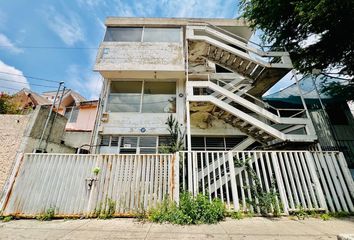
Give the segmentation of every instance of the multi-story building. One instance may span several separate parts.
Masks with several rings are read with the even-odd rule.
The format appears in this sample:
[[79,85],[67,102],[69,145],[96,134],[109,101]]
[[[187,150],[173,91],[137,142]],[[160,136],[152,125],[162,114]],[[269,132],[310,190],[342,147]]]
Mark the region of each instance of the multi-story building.
[[293,68],[287,51],[264,52],[261,47],[249,41],[252,31],[244,21],[232,19],[184,19],[116,18],[106,19],[107,30],[99,49],[94,70],[99,72],[105,80],[101,95],[102,105],[97,130],[97,141],[99,153],[158,153],[158,147],[165,143],[165,138],[168,134],[165,123],[168,116],[172,114],[186,132],[185,145],[187,150],[242,150],[248,148],[303,148],[316,140],[316,136],[306,108],[299,110],[274,108],[259,100],[261,96]]

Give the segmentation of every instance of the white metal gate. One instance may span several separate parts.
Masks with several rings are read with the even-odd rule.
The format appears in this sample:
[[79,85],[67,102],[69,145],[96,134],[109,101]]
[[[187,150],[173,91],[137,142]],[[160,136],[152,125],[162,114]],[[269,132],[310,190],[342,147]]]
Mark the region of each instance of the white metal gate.
[[257,200],[250,189],[255,184],[246,168],[246,163],[257,177],[263,190],[267,192],[276,191],[278,195],[277,203],[282,205],[283,212],[287,214],[301,207],[307,210],[321,210],[354,212],[353,204],[354,194],[354,183],[342,153],[338,152],[281,151],[262,151],[204,152],[181,152],[182,171],[182,188],[196,194],[200,193],[207,194],[210,199],[217,197],[221,199],[230,210],[248,210],[259,212],[259,210],[247,205],[248,200]]
[[[50,208],[55,209],[55,216],[74,216],[93,215],[98,208],[106,203],[108,199],[115,203],[115,215],[131,215],[142,209],[148,209],[168,196],[178,196],[178,170],[174,169],[179,165],[174,155],[169,154],[147,155],[84,155],[62,154],[26,154],[13,174],[12,180],[0,203],[1,209],[4,215],[15,215],[25,217],[30,217],[41,214]],[[100,169],[97,175],[93,172],[94,167]]]

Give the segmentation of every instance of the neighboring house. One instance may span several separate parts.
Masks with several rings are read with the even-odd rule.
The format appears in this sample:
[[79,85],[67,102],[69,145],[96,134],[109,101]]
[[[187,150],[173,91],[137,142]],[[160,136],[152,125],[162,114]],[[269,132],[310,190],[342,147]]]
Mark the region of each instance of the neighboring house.
[[[94,70],[99,72],[105,80],[102,92],[102,104],[96,135],[96,144],[100,144],[99,153],[157,153],[160,146],[165,144],[168,133],[165,122],[168,116],[172,114],[178,121],[182,130],[186,130],[186,149],[191,150],[225,150],[264,149],[306,149],[317,139],[312,123],[305,110],[293,110],[302,113],[290,118],[289,112],[276,109],[267,109],[265,103],[259,98],[293,68],[288,52],[279,52],[265,53],[258,49],[247,44],[252,32],[244,21],[232,19],[161,19],[139,18],[112,18],[106,20],[107,27],[104,39],[99,49]],[[272,59],[270,63],[264,56]]]
[[28,111],[32,110],[38,105],[45,105],[50,104],[50,101],[46,98],[34,92],[29,89],[25,88],[22,89],[13,96],[13,101],[17,103],[22,112],[23,111],[29,110]]
[[[316,89],[312,76],[305,77],[301,79],[300,84],[303,96],[312,118],[318,138],[321,149],[329,151],[334,150],[341,151],[345,154],[349,167],[354,169],[354,118],[348,105],[346,100],[334,97],[321,93],[322,84],[337,80],[337,79],[321,75],[316,78]],[[275,93],[265,96],[263,99],[272,105],[281,108],[300,108],[303,106],[297,85],[292,83],[292,85]]]
[[[78,93],[70,89],[66,89],[64,93],[60,92],[57,98],[56,103],[56,108],[58,108],[58,113],[64,115],[68,120],[65,130],[67,130],[63,140],[67,144],[76,148],[80,148],[84,145],[87,151],[91,142],[91,136],[94,125],[96,119],[97,109],[97,100],[88,101],[82,96]],[[52,91],[50,92],[44,92],[42,95],[47,99],[52,102],[55,100],[56,91]],[[60,107],[58,105],[60,101]]]

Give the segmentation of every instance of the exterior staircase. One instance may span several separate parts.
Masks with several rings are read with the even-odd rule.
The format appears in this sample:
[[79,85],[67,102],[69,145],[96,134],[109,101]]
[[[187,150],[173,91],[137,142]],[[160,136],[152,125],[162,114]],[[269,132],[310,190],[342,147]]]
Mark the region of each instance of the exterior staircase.
[[303,109],[294,110],[297,114],[290,115],[288,114],[282,115],[280,110],[272,107],[257,98],[263,94],[293,68],[288,52],[266,52],[250,45],[248,41],[237,36],[223,29],[209,24],[194,26],[187,26],[188,54],[188,59],[189,63],[197,62],[202,59],[213,62],[241,76],[227,83],[219,80],[215,81],[209,77],[197,79],[195,76],[187,81],[187,101],[209,103],[217,107],[214,113],[218,118],[223,120],[246,134],[249,138],[265,145],[269,145],[281,142],[314,142],[317,138],[314,128],[310,119],[301,115],[306,115]]
[[189,61],[194,61],[201,58],[206,59],[227,69],[233,72],[235,72],[252,81],[253,88],[249,93],[255,96],[260,96],[268,90],[278,81],[288,73],[292,68],[292,64],[288,52],[266,52],[253,47],[249,46],[248,41],[243,39],[225,30],[215,26],[209,25],[203,26],[188,26],[187,31]]

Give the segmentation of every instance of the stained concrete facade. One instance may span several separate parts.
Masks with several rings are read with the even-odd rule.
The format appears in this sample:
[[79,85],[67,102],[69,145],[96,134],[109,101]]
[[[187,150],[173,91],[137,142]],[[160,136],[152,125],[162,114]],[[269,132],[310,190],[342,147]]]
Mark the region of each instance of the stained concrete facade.
[[[154,136],[169,135],[166,126],[166,119],[171,113],[116,112],[110,111],[108,107],[110,99],[110,87],[113,82],[140,81],[176,81],[175,97],[176,101],[176,111],[172,114],[178,121],[182,130],[186,129],[186,72],[201,74],[208,73],[212,74],[216,72],[216,67],[214,63],[205,61],[188,64],[186,58],[188,50],[186,39],[186,29],[189,24],[202,25],[207,23],[221,27],[228,31],[241,37],[247,39],[251,36],[252,32],[245,21],[232,19],[180,19],[168,18],[164,19],[154,18],[121,18],[109,17],[105,23],[107,29],[116,27],[121,28],[172,28],[180,30],[180,42],[166,42],[158,41],[154,42],[134,41],[102,41],[97,56],[94,71],[98,71],[105,79],[102,91],[102,105],[100,109],[97,130],[94,137],[95,145],[99,145],[102,136]],[[244,134],[237,129],[221,121],[214,121],[212,126],[205,126],[205,114],[191,116],[191,131],[194,136],[243,136]],[[221,78],[230,79],[236,74],[220,74]]]

